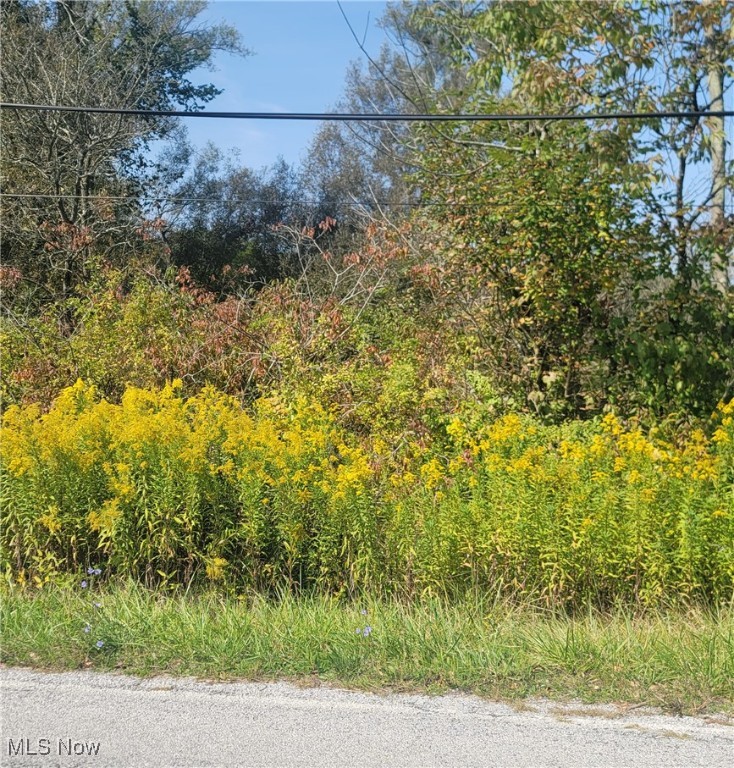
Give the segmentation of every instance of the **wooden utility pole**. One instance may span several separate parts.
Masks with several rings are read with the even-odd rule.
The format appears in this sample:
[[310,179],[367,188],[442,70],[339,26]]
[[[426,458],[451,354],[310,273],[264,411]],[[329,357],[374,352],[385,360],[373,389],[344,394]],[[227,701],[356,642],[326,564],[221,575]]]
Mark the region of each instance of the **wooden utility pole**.
[[[725,223],[726,167],[726,142],[725,119],[722,115],[709,117],[711,156],[711,202],[710,223],[714,234],[723,234]],[[707,75],[710,111],[723,111],[724,70],[723,63],[717,55],[716,35],[713,26],[707,26],[705,32],[710,54]],[[715,249],[711,265],[711,274],[714,285],[723,293],[727,291],[729,282],[728,277],[729,264],[731,257],[724,251]]]

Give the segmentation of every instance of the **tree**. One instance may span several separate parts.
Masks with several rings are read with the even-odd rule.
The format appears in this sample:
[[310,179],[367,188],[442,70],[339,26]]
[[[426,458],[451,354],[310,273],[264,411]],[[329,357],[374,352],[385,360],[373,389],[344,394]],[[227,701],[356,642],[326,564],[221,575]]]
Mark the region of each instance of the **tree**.
[[301,208],[300,192],[295,172],[282,158],[271,167],[257,172],[228,160],[211,144],[193,161],[187,174],[167,192],[174,200],[160,210],[159,216],[168,222],[163,233],[169,249],[172,264],[188,267],[194,280],[212,290],[235,289],[250,284],[261,284],[297,273],[298,269],[291,250],[286,247],[275,228],[284,223],[302,228],[306,222],[307,212]]
[[[388,217],[393,221],[405,216],[419,199],[419,192],[406,176],[420,165],[409,124],[389,121],[325,123],[315,136],[303,167],[304,187],[316,201],[322,218],[327,215],[336,218],[343,225],[348,222],[359,231],[369,219]],[[347,73],[343,96],[335,107],[339,111],[358,114],[399,114],[453,110],[452,88],[459,88],[464,79],[464,73],[452,65],[439,29],[426,36],[415,23],[412,5],[406,4],[389,6],[380,22],[390,41],[373,57],[353,33],[366,61],[352,64]]]
[[[721,123],[707,121],[699,114],[730,95],[732,67],[731,4],[586,2],[439,1],[412,5],[410,27],[429,39],[441,41],[441,52],[464,76],[442,77],[432,103],[453,105],[454,111],[528,113],[623,111],[688,111],[689,116],[568,124],[537,120],[419,127],[411,132],[408,159],[419,169],[414,179],[433,208],[414,219],[413,242],[424,240],[424,263],[415,271],[417,287],[457,325],[475,334],[479,359],[489,366],[498,387],[547,414],[594,411],[613,398],[634,406],[635,391],[644,392],[644,405],[658,411],[673,407],[704,413],[734,384],[734,360],[726,348],[731,311],[719,311],[731,249],[731,224],[721,215],[726,188],[732,183],[723,158],[726,140]],[[652,356],[646,340],[671,354]],[[703,359],[694,349],[707,349]]]
[[[431,303],[456,326],[477,339],[476,361],[490,374],[497,389],[520,406],[530,406],[541,415],[562,416],[594,412],[606,402],[613,358],[610,331],[623,303],[625,289],[645,275],[644,255],[652,244],[649,228],[635,219],[635,200],[619,191],[625,172],[602,166],[585,127],[548,129],[542,141],[528,134],[525,126],[511,128],[479,127],[463,134],[465,144],[427,137],[424,167],[420,174],[441,206],[414,218],[413,238],[427,238],[422,266],[414,271],[416,288],[428,287]],[[477,143],[494,144],[502,140],[505,149],[492,148],[488,160],[477,163]]]
[[[7,109],[3,111],[2,185],[3,189],[2,232],[4,261],[21,271],[27,285],[36,284],[42,300],[69,297],[101,256],[119,261],[138,243],[143,214],[140,183],[150,162],[146,153],[153,140],[167,137],[177,124],[172,119]],[[212,84],[196,85],[188,76],[197,68],[208,63],[216,49],[246,54],[236,31],[227,25],[205,26],[196,21],[206,4],[200,0],[141,0],[92,2],[67,0],[36,2],[16,0],[1,3],[3,50],[2,98],[4,102],[154,110],[199,109],[219,92]]]
[[731,258],[731,220],[725,220],[725,194],[732,184],[732,163],[725,160],[726,126],[723,118],[705,118],[694,113],[723,108],[732,91],[734,64],[733,6],[730,2],[656,1],[599,3],[582,0],[560,3],[544,0],[524,3],[499,0],[476,3],[439,1],[415,7],[416,24],[426,30],[441,29],[453,43],[453,57],[458,66],[467,68],[471,84],[464,107],[478,112],[504,99],[519,110],[544,112],[569,111],[690,112],[694,115],[636,120],[612,120],[598,128],[608,136],[602,152],[609,162],[635,164],[637,171],[631,178],[646,214],[655,222],[661,242],[659,256],[687,284],[705,275],[724,292]]

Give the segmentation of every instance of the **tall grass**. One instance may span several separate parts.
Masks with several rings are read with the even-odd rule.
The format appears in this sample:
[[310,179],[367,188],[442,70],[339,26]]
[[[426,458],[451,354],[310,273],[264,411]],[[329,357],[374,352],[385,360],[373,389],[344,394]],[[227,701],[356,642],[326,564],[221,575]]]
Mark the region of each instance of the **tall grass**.
[[730,610],[650,611],[639,616],[620,610],[602,614],[592,608],[573,617],[525,604],[475,597],[454,604],[435,598],[410,603],[364,598],[356,603],[320,595],[296,598],[287,592],[274,601],[255,594],[241,600],[212,593],[162,596],[135,583],[111,583],[101,590],[77,586],[49,587],[32,593],[18,588],[5,589],[2,596],[2,661],[58,669],[89,667],[141,674],[170,673],[220,679],[313,678],[361,688],[440,691],[459,689],[494,697],[521,698],[532,695],[652,704],[676,712],[731,711],[734,698],[734,613]]
[[407,439],[394,446],[379,434],[351,435],[330,411],[311,401],[260,400],[249,410],[212,388],[185,400],[175,382],[159,392],[129,388],[118,405],[100,401],[93,389],[78,381],[43,415],[38,408],[9,408],[3,420],[0,560],[13,581],[40,585],[90,566],[102,566],[106,575],[132,577],[149,586],[217,584],[234,591],[319,590],[326,594],[452,597],[484,593],[543,602],[546,606],[662,606],[676,601],[721,604],[732,600],[734,581],[734,401],[719,407],[709,438],[699,430],[673,444],[608,415],[603,420],[552,427],[513,415],[473,427],[456,417],[431,442]]

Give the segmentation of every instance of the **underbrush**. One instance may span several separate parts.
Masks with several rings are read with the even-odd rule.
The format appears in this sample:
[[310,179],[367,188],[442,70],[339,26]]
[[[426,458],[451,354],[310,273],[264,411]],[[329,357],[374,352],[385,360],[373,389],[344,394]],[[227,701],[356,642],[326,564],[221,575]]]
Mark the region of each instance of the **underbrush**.
[[719,405],[710,434],[697,430],[672,443],[607,414],[603,419],[550,426],[513,413],[493,421],[453,416],[433,438],[407,433],[398,441],[376,432],[361,435],[347,429],[337,413],[308,398],[262,398],[250,409],[211,387],[187,399],[176,381],[161,390],[127,389],[118,405],[99,398],[94,388],[80,382],[63,392],[46,414],[35,406],[7,408],[2,441],[2,566],[10,582],[39,586],[89,567],[163,589],[211,584],[232,592],[318,591],[326,595],[384,594],[406,599],[486,593],[565,609],[585,605],[651,607],[691,601],[711,606],[731,601],[734,582],[734,402]]

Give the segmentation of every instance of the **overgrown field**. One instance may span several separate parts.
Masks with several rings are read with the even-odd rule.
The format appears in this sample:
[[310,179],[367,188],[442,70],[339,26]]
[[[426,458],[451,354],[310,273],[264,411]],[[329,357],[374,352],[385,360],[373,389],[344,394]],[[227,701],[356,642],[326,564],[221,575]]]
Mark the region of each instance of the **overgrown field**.
[[359,436],[345,429],[333,413],[309,399],[262,398],[249,408],[210,387],[186,399],[177,381],[158,391],[128,388],[118,404],[108,403],[81,381],[64,391],[46,414],[35,406],[7,408],[4,418],[2,449],[2,565],[10,581],[36,585],[76,578],[89,568],[159,587],[214,585],[237,592],[314,591],[332,595],[460,598],[478,592],[570,609],[581,605],[653,607],[681,601],[720,604],[731,601],[734,583],[734,402],[719,405],[708,436],[699,429],[673,444],[608,415],[600,419],[549,426],[524,416],[508,415],[486,424],[452,417],[436,438],[387,441],[378,433]]

